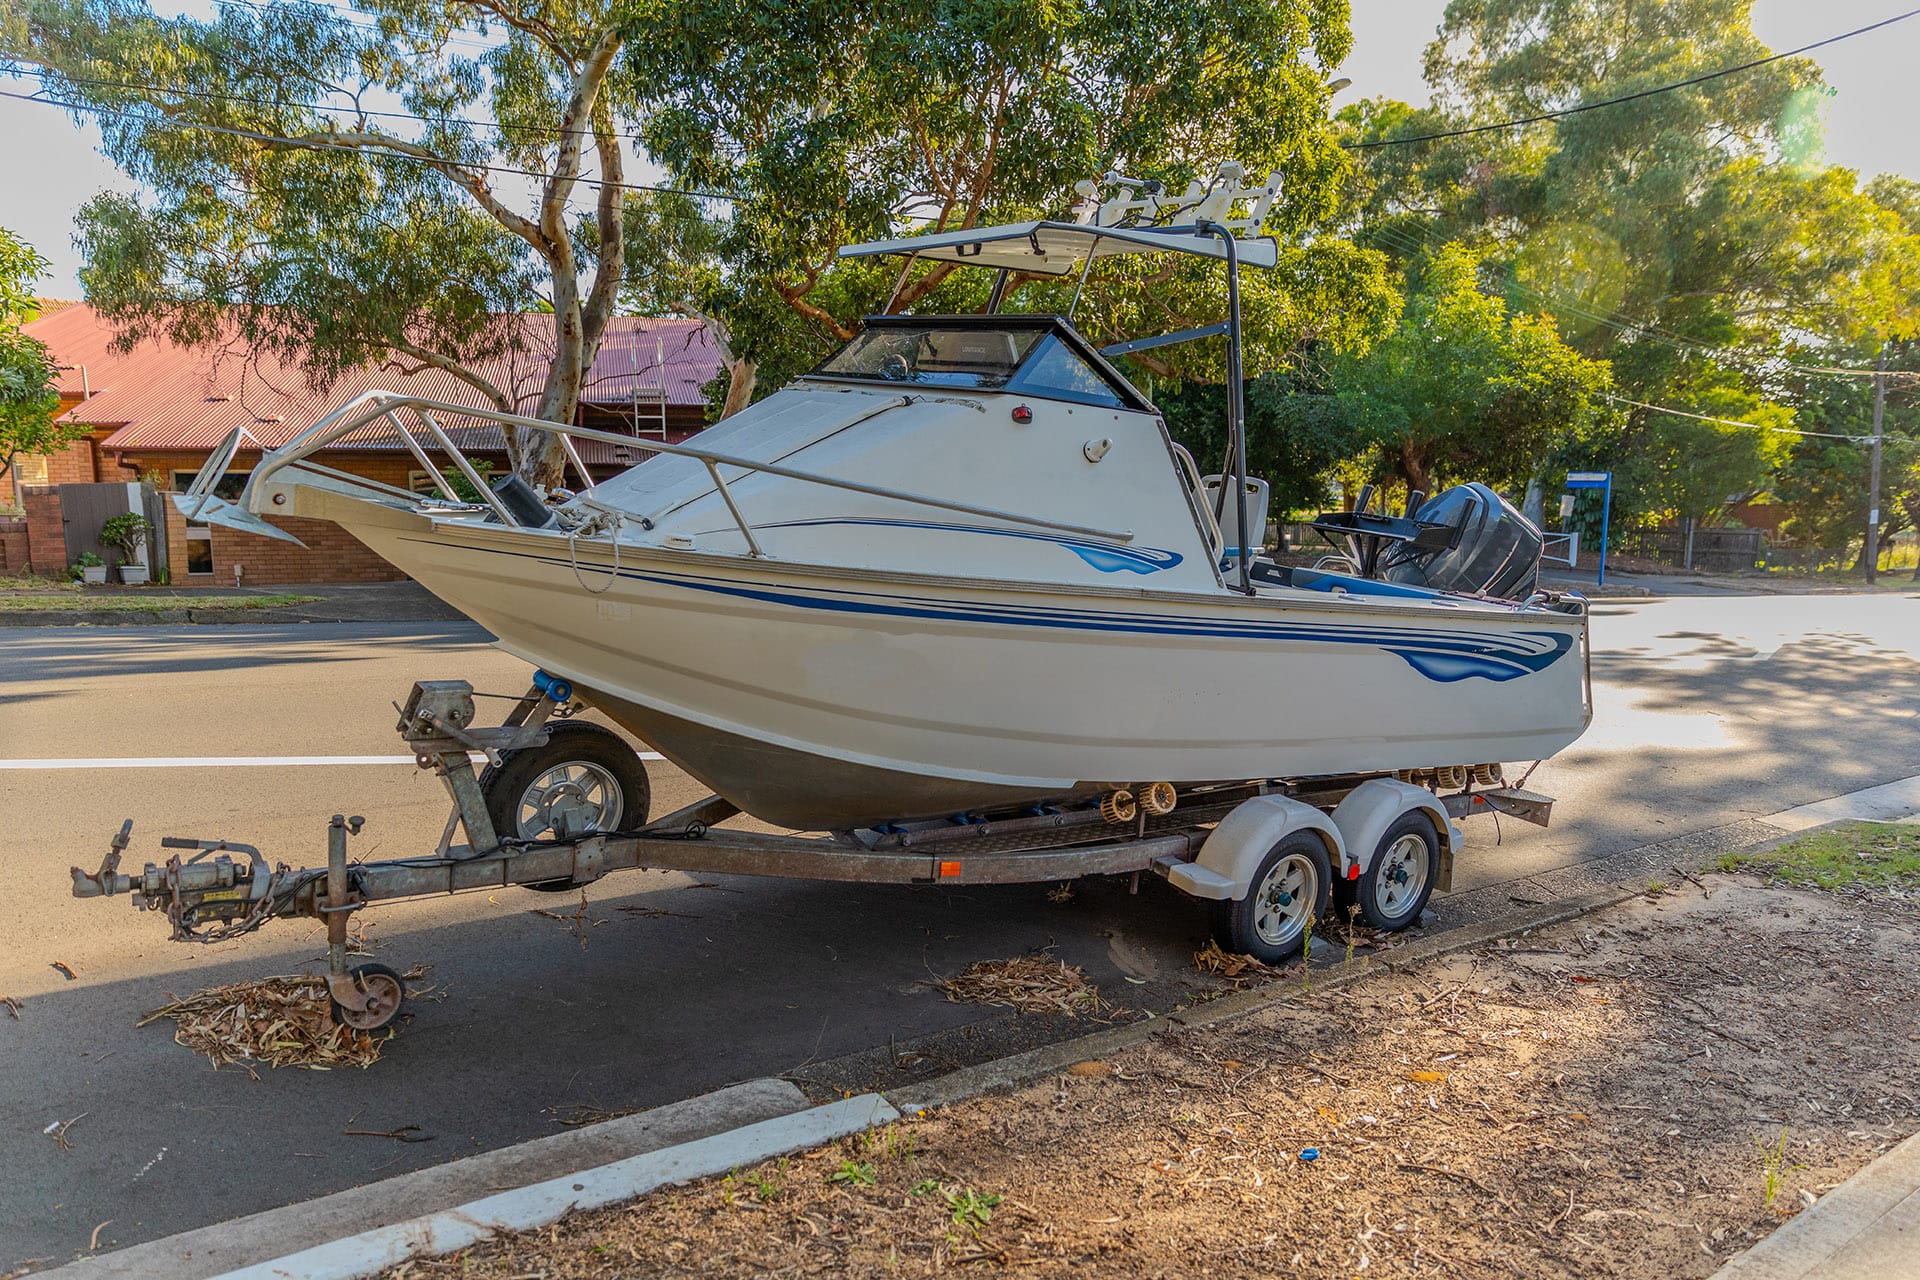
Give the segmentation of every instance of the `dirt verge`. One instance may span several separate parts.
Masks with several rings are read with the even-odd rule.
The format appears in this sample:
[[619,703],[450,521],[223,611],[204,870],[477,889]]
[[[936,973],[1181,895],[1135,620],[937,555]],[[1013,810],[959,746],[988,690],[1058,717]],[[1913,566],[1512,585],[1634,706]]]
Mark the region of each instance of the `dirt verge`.
[[1290,1000],[1245,1019],[1194,1031],[1171,1026],[1150,1045],[1072,1069],[1009,1097],[973,1101],[833,1146],[393,1271],[390,1276],[925,1276],[963,1267],[1016,1275],[1241,1276],[1703,1276],[1920,1126],[1920,989],[1910,980],[1920,909],[1912,897],[1820,893],[1715,875],[1700,888],[1685,882],[1537,934]]

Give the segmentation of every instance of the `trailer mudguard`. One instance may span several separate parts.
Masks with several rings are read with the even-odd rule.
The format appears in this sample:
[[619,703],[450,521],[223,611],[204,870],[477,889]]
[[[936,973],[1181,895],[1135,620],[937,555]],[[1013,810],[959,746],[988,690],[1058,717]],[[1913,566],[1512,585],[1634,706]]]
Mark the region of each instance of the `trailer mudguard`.
[[1308,804],[1285,796],[1272,795],[1253,798],[1239,805],[1215,826],[1192,864],[1182,864],[1169,869],[1169,881],[1195,897],[1234,901],[1246,896],[1260,862],[1281,839],[1298,830],[1313,830],[1325,841],[1330,861],[1336,868],[1343,864],[1342,834],[1325,812]]
[[1461,833],[1450,821],[1443,805],[1435,795],[1424,788],[1389,778],[1370,779],[1350,792],[1333,811],[1330,819],[1341,835],[1344,853],[1335,863],[1336,874],[1345,879],[1355,879],[1369,872],[1383,832],[1404,814],[1415,810],[1425,812],[1432,820],[1440,840],[1443,866],[1450,870],[1452,856],[1460,847]]

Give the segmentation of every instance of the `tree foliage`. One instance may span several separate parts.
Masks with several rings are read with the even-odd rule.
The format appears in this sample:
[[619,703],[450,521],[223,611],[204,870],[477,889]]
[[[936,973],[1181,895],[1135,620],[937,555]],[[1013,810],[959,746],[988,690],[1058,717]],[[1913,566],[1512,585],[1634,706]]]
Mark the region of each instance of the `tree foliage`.
[[[1302,343],[1365,344],[1391,313],[1392,285],[1378,257],[1322,233],[1336,210],[1348,163],[1325,119],[1325,77],[1350,47],[1347,0],[1170,0],[1158,4],[1030,3],[1012,0],[922,6],[897,0],[816,1],[770,6],[748,0],[674,0],[661,6],[648,39],[630,42],[626,66],[649,96],[646,145],[686,185],[740,196],[714,220],[719,273],[703,304],[726,319],[738,354],[783,370],[808,366],[889,302],[899,264],[835,258],[842,245],[918,229],[953,229],[1069,212],[1074,182],[1111,168],[1157,178],[1177,189],[1224,157],[1244,161],[1250,173],[1283,172],[1285,185],[1268,223],[1286,245],[1280,272],[1248,272],[1249,368],[1278,368]],[[1090,278],[1076,318],[1096,340],[1217,319],[1222,306],[1218,268],[1136,261],[1102,265]],[[987,294],[983,273],[937,263],[919,268],[892,303],[896,310],[978,309]],[[1019,279],[1009,309],[1067,310],[1073,285]],[[1219,377],[1218,345],[1176,354],[1184,373]]]
[[1853,172],[1824,165],[1821,154],[1825,86],[1811,61],[1788,58],[1633,101],[1518,127],[1393,147],[1377,143],[1576,107],[1665,86],[1768,56],[1750,25],[1751,0],[1453,0],[1425,62],[1436,103],[1426,111],[1382,100],[1348,108],[1340,117],[1363,159],[1349,186],[1360,243],[1382,248],[1415,270],[1449,244],[1469,244],[1498,275],[1515,310],[1548,314],[1564,339],[1585,356],[1607,360],[1622,398],[1752,424],[1733,428],[1629,406],[1560,438],[1549,453],[1552,473],[1574,464],[1614,470],[1616,517],[1717,518],[1730,501],[1764,487],[1789,457],[1824,455],[1825,446],[1792,447],[1793,436],[1766,428],[1806,422],[1807,367],[1868,364],[1878,343],[1912,334],[1920,320],[1920,186],[1888,176],[1863,184]]
[[47,269],[47,262],[36,251],[5,228],[0,228],[0,477],[5,477],[19,454],[51,453],[70,441],[80,429],[55,423],[59,403],[54,362],[44,343],[22,332],[21,325],[35,316],[34,284]]
[[[132,340],[158,333],[189,345],[225,341],[284,354],[322,388],[351,368],[392,360],[408,368],[437,367],[468,383],[500,407],[569,421],[621,283],[624,247],[617,186],[593,188],[595,215],[586,228],[571,210],[588,163],[613,184],[623,179],[624,159],[615,119],[632,101],[613,68],[625,37],[607,0],[565,0],[529,7],[512,0],[360,0],[358,14],[311,2],[219,6],[212,20],[158,17],[142,0],[25,0],[19,20],[0,29],[8,59],[40,70],[52,96],[98,114],[108,155],[144,186],[141,195],[100,195],[80,214],[87,297]],[[557,445],[534,433],[509,441],[521,470],[544,477],[558,470]],[[554,317],[551,342],[529,345],[524,326],[507,320],[542,290]],[[487,360],[519,354],[527,385],[483,372]]]
[[1379,449],[1384,469],[1411,487],[1431,494],[1440,485],[1469,479],[1522,490],[1556,440],[1586,430],[1600,411],[1599,397],[1611,386],[1607,367],[1570,349],[1543,317],[1510,312],[1503,301],[1481,289],[1475,257],[1461,246],[1447,246],[1428,260],[1416,277],[1398,328],[1368,353],[1336,362],[1334,376],[1347,412]]

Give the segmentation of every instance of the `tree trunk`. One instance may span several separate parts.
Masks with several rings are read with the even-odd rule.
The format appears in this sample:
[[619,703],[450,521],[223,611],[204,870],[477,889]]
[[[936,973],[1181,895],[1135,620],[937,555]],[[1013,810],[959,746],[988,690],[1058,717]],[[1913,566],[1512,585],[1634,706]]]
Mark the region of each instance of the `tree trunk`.
[[[537,247],[549,266],[555,325],[555,347],[536,416],[553,423],[572,424],[578,412],[583,384],[593,360],[623,274],[623,224],[617,214],[621,177],[619,151],[604,112],[598,106],[599,92],[622,42],[618,32],[603,32],[583,62],[559,125],[561,141],[542,196]],[[582,138],[593,135],[603,178],[598,201],[599,242],[595,282],[583,301],[571,228],[566,223],[569,196],[577,180],[583,151]],[[514,470],[534,485],[555,486],[562,482],[566,458],[561,440],[551,433],[525,428],[515,431]]]
[[722,421],[750,405],[757,386],[757,362],[748,357],[738,357],[731,360],[728,367],[729,375],[729,386],[719,417]]
[[1424,493],[1431,493],[1431,469],[1428,459],[1417,447],[1410,443],[1400,447],[1397,456],[1397,470],[1411,489]]

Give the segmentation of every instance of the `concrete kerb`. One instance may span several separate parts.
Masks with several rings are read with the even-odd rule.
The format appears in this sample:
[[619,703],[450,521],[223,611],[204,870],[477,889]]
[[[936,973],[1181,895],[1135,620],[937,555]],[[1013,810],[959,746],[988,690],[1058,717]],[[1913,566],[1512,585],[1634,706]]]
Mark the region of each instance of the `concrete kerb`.
[[798,1088],[784,1080],[762,1078],[638,1113],[584,1126],[292,1204],[80,1260],[42,1275],[67,1280],[194,1280],[356,1234],[370,1226],[402,1222],[460,1205],[507,1187],[548,1179],[731,1131],[746,1125],[806,1111],[810,1104]]
[[434,1214],[380,1228],[223,1274],[216,1280],[353,1280],[374,1274],[418,1254],[444,1254],[476,1244],[496,1234],[530,1229],[551,1223],[570,1211],[592,1209],[634,1198],[665,1185],[714,1175],[834,1140],[900,1119],[899,1113],[879,1094],[867,1094],[760,1122],[706,1138],[504,1192]]

